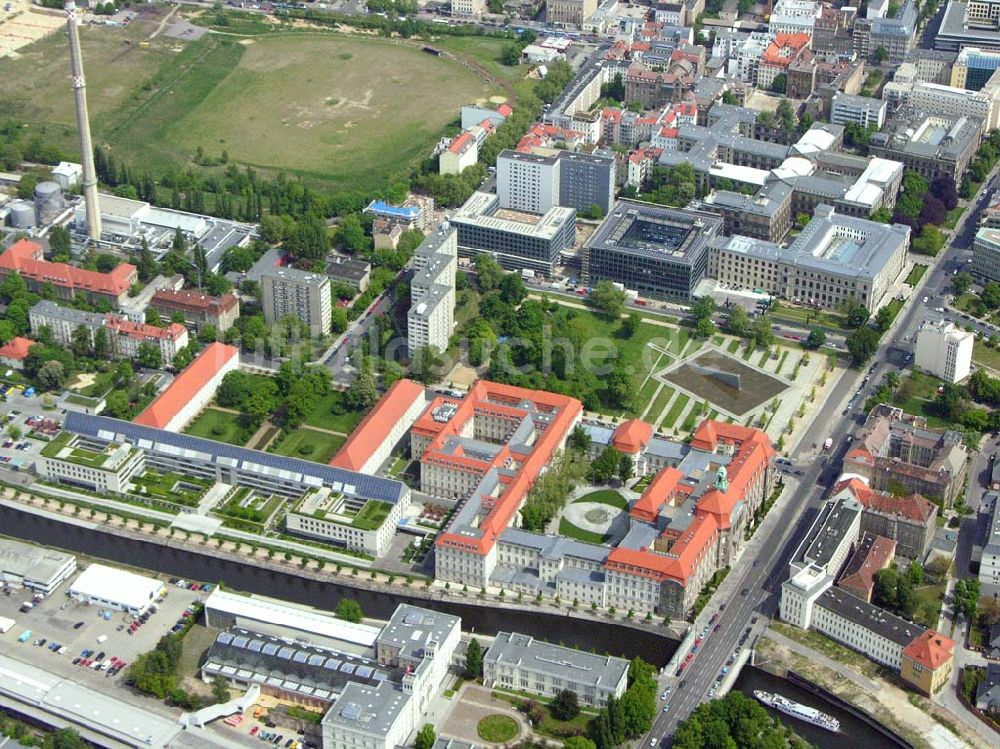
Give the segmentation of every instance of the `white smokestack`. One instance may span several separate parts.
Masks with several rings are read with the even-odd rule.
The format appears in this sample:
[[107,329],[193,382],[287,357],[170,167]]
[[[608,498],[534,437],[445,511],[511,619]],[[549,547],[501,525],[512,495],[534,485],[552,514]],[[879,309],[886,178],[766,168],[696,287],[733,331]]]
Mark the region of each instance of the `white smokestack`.
[[75,96],[77,120],[80,139],[81,157],[83,172],[82,182],[85,201],[87,229],[89,237],[95,241],[101,238],[101,218],[98,200],[97,179],[94,163],[92,139],[90,129],[81,50],[79,38],[77,13],[74,0],[67,0],[65,4],[71,55],[72,81],[71,85]]

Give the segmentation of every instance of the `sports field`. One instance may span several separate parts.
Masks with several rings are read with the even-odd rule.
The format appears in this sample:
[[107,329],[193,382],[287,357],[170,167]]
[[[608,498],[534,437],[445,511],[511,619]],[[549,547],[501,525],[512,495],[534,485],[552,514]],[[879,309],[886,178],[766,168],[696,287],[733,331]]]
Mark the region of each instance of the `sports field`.
[[[446,126],[458,119],[460,105],[496,94],[475,73],[452,61],[423,52],[416,43],[322,32],[285,32],[246,38],[209,34],[198,41],[181,41],[159,36],[140,48],[139,43],[157,27],[154,19],[135,21],[129,29],[85,29],[83,43],[94,140],[109,144],[124,161],[158,169],[188,166],[199,146],[210,159],[227,152],[230,161],[271,171],[284,170],[335,187],[371,187],[427,157]],[[75,136],[72,101],[68,83],[68,48],[63,35],[55,34],[27,49],[21,59],[3,61],[0,79],[0,115],[35,124],[66,125],[66,145],[72,147]]]

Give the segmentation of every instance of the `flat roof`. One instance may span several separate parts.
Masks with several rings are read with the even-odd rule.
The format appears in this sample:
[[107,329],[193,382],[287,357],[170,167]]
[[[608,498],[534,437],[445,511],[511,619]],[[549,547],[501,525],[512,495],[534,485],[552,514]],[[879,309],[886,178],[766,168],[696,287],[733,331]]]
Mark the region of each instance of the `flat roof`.
[[[861,514],[862,509],[859,503],[849,499],[843,499],[835,503],[830,503],[827,507],[826,515],[816,535],[806,550],[806,559],[824,568],[829,564],[835,551],[853,524]],[[828,570],[832,574],[836,574],[837,570]]]
[[627,674],[630,662],[622,658],[594,654],[537,640],[527,635],[509,632],[499,632],[484,657],[484,662],[515,665],[526,670],[545,674],[587,687],[614,689]]
[[617,202],[614,208],[586,243],[589,248],[614,251],[639,257],[661,259],[683,264],[691,264],[694,258],[706,250],[710,239],[721,231],[723,222],[720,217],[710,213],[668,207],[646,202],[623,199]]
[[369,648],[374,646],[379,632],[377,628],[364,624],[347,622],[317,611],[310,611],[268,600],[235,594],[216,588],[210,594],[205,602],[205,608],[236,617],[264,622],[273,626],[286,627],[291,630],[342,641]]
[[149,747],[155,749],[166,747],[182,731],[179,724],[124,700],[122,695],[109,696],[92,688],[0,654],[0,693],[94,732],[135,747]]
[[30,580],[46,582],[59,575],[68,563],[75,563],[75,556],[52,549],[3,538],[0,542],[0,575],[11,575]]
[[410,698],[400,687],[387,681],[383,681],[374,687],[353,682],[346,685],[340,696],[324,717],[321,723],[325,726],[339,727],[345,730],[367,733],[371,735],[382,736],[387,734]]
[[379,644],[387,643],[400,648],[403,656],[410,658],[422,657],[428,644],[432,642],[440,646],[450,634],[460,628],[461,621],[459,617],[408,604],[400,604],[379,634],[377,640]]
[[139,609],[152,603],[164,589],[164,585],[161,581],[123,570],[98,564],[92,564],[70,584],[69,593],[98,598],[119,603],[125,607]]
[[576,215],[575,209],[561,206],[554,206],[540,216],[532,215],[533,222],[519,221],[494,215],[499,208],[499,200],[496,195],[477,191],[454,213],[451,219],[452,223],[473,225],[489,229],[528,236],[539,239],[548,240],[555,238],[568,221],[574,220]]

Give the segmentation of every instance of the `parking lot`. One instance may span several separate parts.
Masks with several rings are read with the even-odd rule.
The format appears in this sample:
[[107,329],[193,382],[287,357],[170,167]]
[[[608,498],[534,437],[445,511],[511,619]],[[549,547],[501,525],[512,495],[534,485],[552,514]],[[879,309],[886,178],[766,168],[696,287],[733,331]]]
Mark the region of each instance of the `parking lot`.
[[[31,590],[6,588],[0,598],[0,616],[15,620],[16,625],[0,637],[0,652],[105,692],[121,686],[124,679],[124,666],[119,674],[113,665],[133,662],[138,655],[153,649],[160,637],[168,633],[185,611],[205,596],[205,592],[186,590],[168,585],[166,595],[158,605],[158,611],[150,615],[147,621],[130,634],[132,618],[124,613],[70,600],[66,593],[76,574],[49,597],[39,602],[28,612],[21,612],[23,604],[32,600]],[[90,652],[91,668],[83,664],[85,650]],[[93,668],[93,663],[108,665],[104,670]],[[52,650],[53,643],[61,647]],[[25,639],[24,632],[31,632]]]

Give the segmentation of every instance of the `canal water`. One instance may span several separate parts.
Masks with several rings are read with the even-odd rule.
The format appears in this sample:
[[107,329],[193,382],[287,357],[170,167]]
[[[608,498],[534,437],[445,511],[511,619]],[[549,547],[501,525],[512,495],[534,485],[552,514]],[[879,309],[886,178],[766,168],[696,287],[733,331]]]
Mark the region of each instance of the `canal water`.
[[751,698],[755,689],[778,693],[787,698],[822,711],[838,719],[841,727],[840,733],[835,734],[790,717],[770,708],[765,708],[802,737],[821,749],[848,749],[854,747],[863,747],[867,749],[900,749],[908,744],[898,744],[862,720],[782,678],[757,668],[747,665],[742,670],[733,688]]

